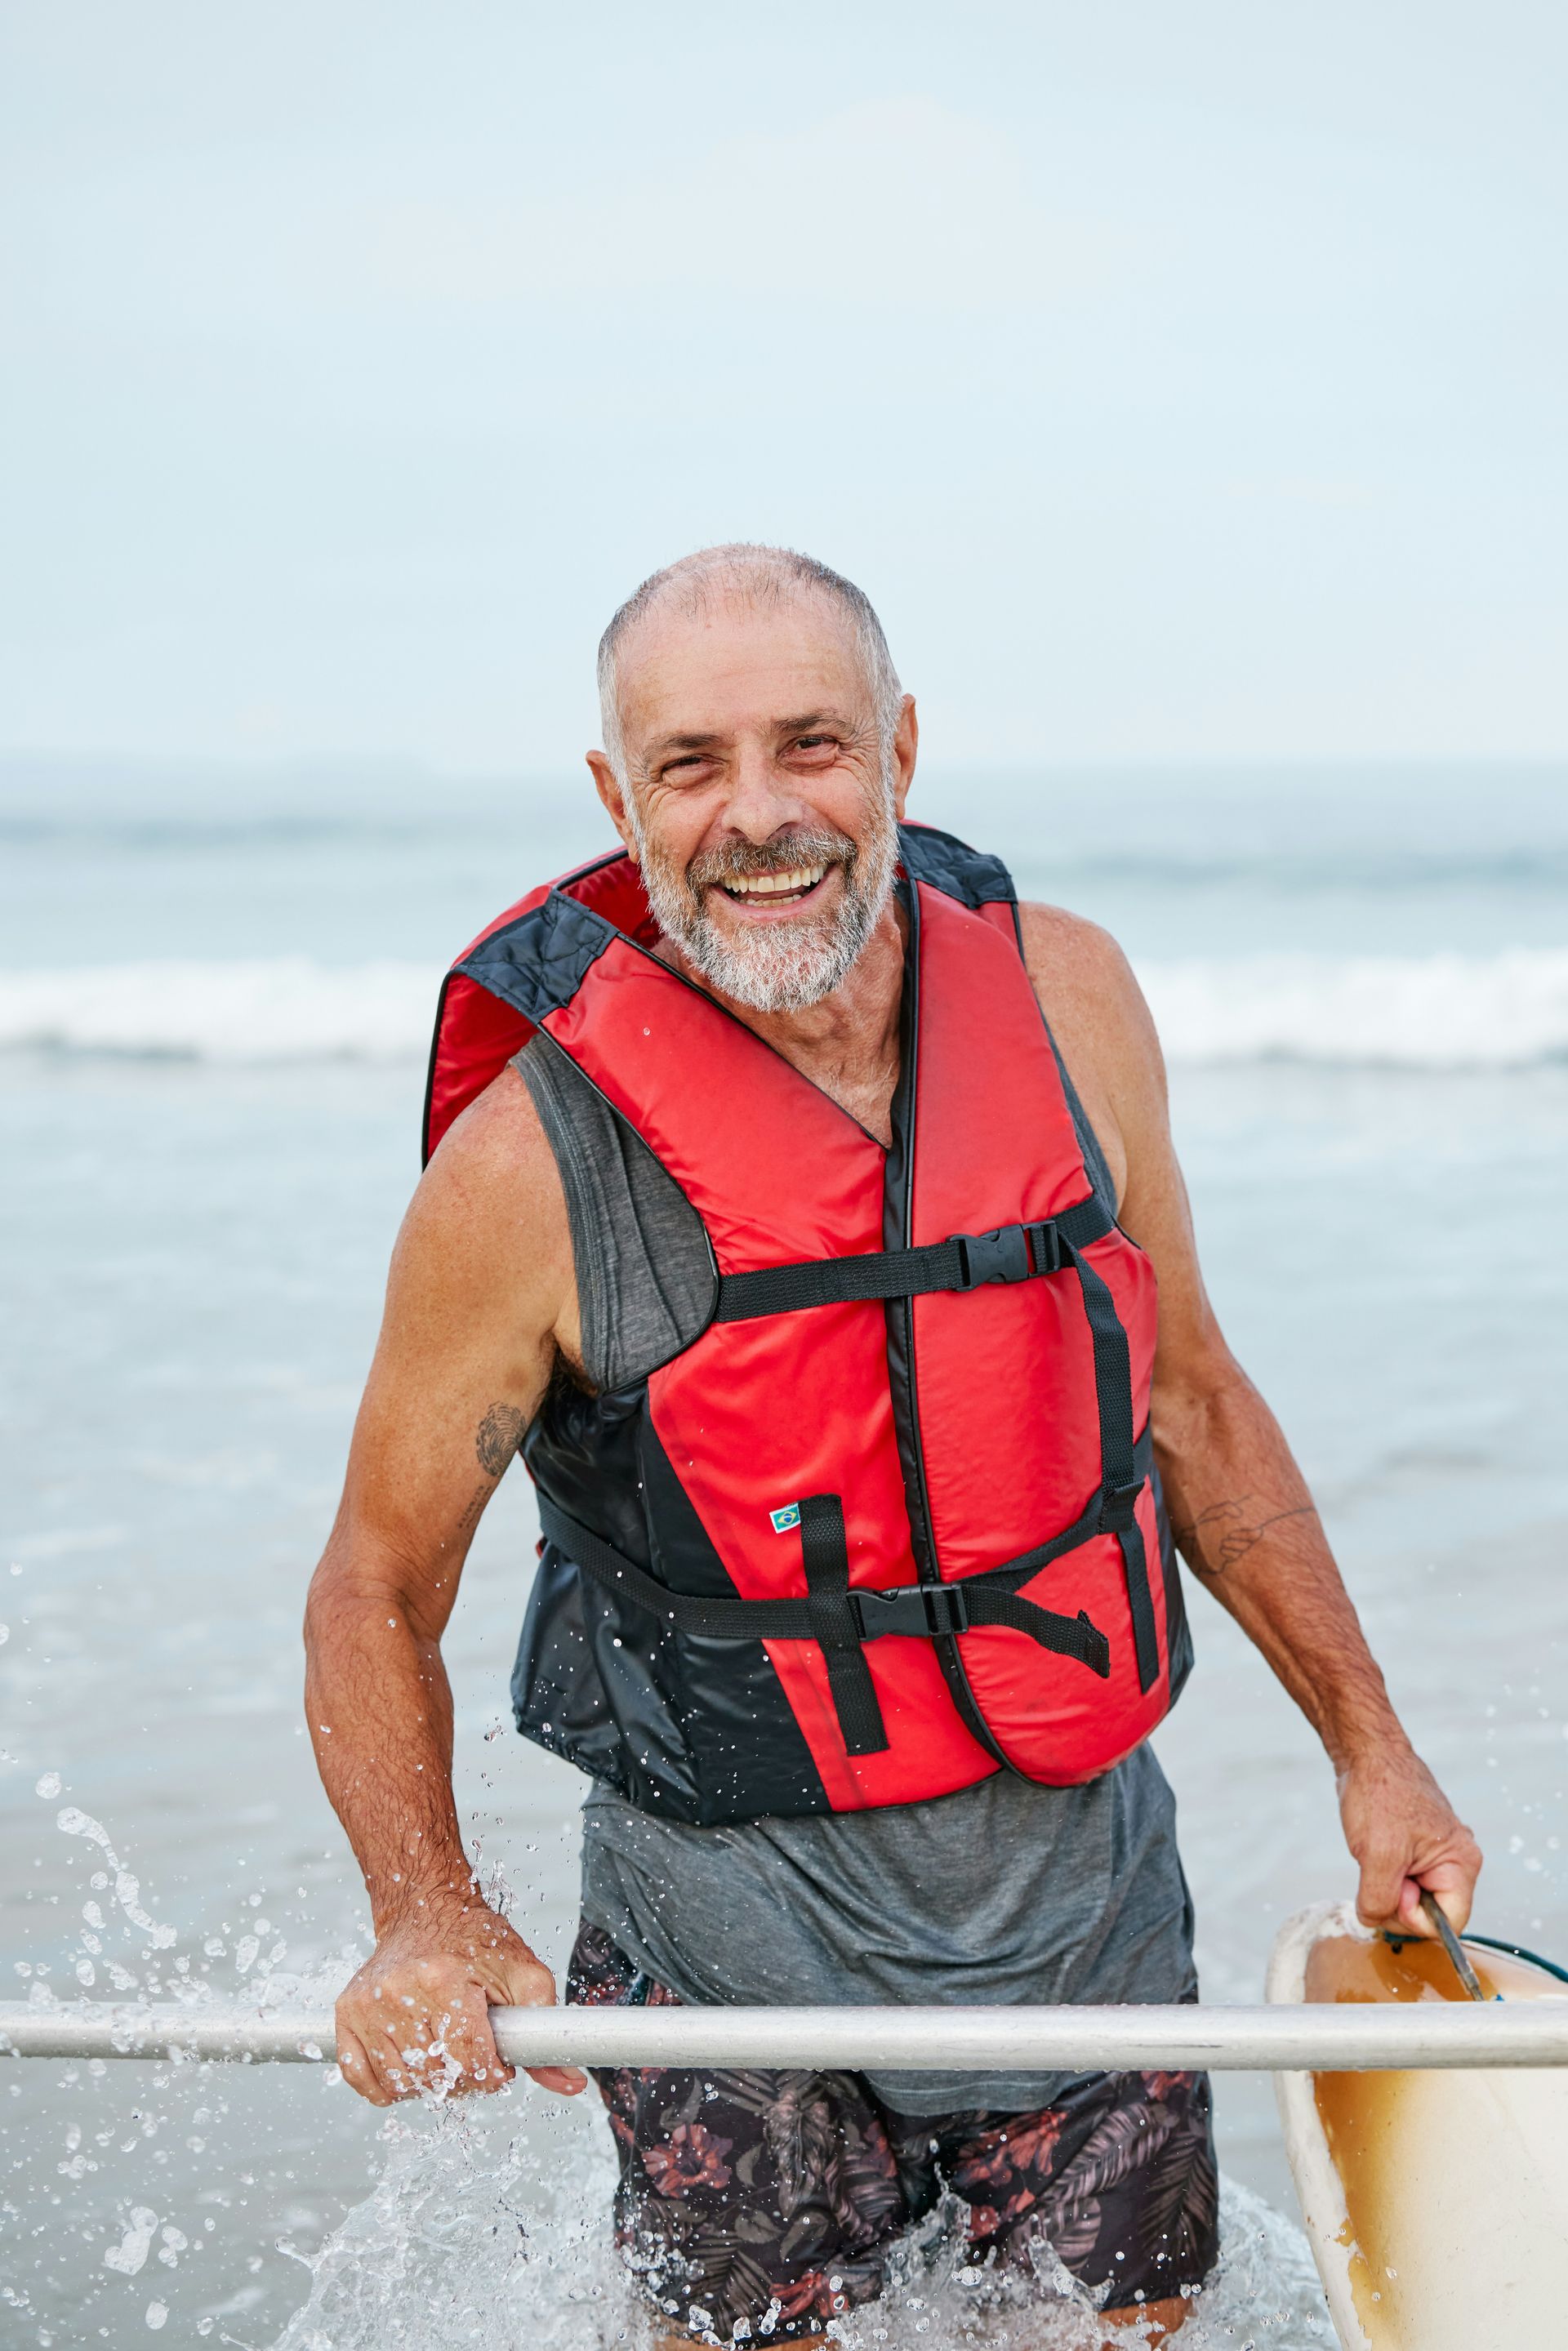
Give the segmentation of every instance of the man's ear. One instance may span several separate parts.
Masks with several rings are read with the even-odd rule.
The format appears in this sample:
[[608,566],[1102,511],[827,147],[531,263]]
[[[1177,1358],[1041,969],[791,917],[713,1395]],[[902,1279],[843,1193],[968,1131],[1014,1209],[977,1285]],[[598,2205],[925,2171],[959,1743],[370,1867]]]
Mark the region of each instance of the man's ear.
[[913,780],[916,762],[919,731],[915,698],[906,694],[903,698],[900,716],[893,737],[894,797],[897,820],[903,821],[909,789]]
[[591,750],[585,755],[599,795],[631,859],[637,862],[638,849],[628,814],[625,793],[605,753],[601,750]]

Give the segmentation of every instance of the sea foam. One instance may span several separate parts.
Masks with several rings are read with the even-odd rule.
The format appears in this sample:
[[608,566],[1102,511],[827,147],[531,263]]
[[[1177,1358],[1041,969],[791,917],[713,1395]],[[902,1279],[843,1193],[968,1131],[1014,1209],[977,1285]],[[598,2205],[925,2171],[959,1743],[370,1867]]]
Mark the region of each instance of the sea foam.
[[[1169,1059],[1179,1063],[1229,1063],[1271,1060],[1437,1070],[1520,1068],[1568,1058],[1568,949],[1520,948],[1491,956],[1322,957],[1300,956],[1145,961],[1137,968]],[[392,959],[337,967],[304,957],[244,960],[149,960],[64,971],[46,968],[0,972],[0,1049],[238,1063],[345,1060],[382,1062],[422,1059],[427,1050],[440,974],[423,964]]]

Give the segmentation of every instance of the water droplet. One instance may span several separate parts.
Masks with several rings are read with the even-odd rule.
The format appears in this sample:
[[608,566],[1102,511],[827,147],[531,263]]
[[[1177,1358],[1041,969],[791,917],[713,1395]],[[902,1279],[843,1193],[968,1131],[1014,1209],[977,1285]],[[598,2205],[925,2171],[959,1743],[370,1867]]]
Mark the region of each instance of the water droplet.
[[149,2304],[146,2314],[146,2324],[149,2329],[156,2332],[164,2325],[168,2317],[168,2307],[162,2302],[156,2300]]
[[41,1798],[51,1799],[57,1796],[61,1790],[61,1780],[58,1772],[47,1771],[40,1776],[36,1783],[36,1794]]

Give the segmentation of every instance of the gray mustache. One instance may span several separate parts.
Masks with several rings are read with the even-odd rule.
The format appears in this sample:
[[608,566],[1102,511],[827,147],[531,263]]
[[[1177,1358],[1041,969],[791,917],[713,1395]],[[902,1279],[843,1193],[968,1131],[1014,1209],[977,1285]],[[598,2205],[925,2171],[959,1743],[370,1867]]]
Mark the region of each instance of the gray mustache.
[[852,868],[858,854],[856,845],[836,831],[793,834],[786,839],[761,843],[737,843],[728,849],[699,853],[685,870],[688,885],[698,894],[733,880],[748,880],[817,863]]

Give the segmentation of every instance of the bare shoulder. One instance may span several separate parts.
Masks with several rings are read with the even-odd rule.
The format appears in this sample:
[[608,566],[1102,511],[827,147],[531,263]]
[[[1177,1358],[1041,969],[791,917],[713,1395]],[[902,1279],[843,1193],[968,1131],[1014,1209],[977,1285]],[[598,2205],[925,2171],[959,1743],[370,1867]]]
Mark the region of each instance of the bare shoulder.
[[1110,934],[1089,919],[1058,907],[1033,904],[1019,905],[1019,928],[1026,967],[1057,1045],[1123,1193],[1138,1145],[1164,1128],[1166,1114],[1164,1063],[1154,1022],[1126,956]]
[[555,1178],[554,1157],[528,1088],[510,1062],[451,1125],[427,1165],[419,1189],[444,1206],[515,1200],[542,1180]]
[[486,1313],[524,1311],[527,1322],[546,1312],[546,1328],[554,1323],[570,1279],[570,1244],[565,1201],[555,1157],[527,1086],[509,1064],[451,1127],[431,1159],[410,1204],[394,1256],[393,1282],[468,1311],[482,1299]]
[[1157,1045],[1151,1016],[1126,956],[1111,934],[1091,920],[1062,908],[1039,904],[1021,904],[1019,912],[1024,959],[1037,994],[1065,1054],[1068,1032],[1093,1037],[1104,1045],[1133,1052]]

